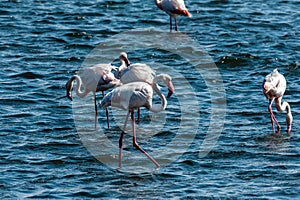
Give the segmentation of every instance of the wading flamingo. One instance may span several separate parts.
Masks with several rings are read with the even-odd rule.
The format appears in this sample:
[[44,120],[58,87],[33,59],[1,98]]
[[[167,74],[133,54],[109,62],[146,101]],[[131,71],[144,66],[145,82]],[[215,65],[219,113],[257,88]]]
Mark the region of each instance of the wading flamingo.
[[[122,84],[126,84],[132,82],[144,82],[148,83],[152,86],[153,81],[156,76],[156,74],[154,70],[148,65],[140,63],[135,63],[137,64],[133,64],[128,67],[124,66],[126,65],[121,65],[118,69],[118,73],[120,77],[120,80]],[[167,98],[168,98],[172,95],[174,91],[174,87],[172,82],[172,78],[169,75],[165,74],[161,74],[161,78],[165,79],[166,80],[162,82],[166,84],[166,85],[168,89],[168,93]],[[138,108],[138,122],[140,119],[140,108]]]
[[[126,84],[132,82],[145,82],[151,84],[152,84],[154,79],[156,75],[155,71],[148,65],[140,63],[136,63],[131,65],[127,67],[124,66],[126,65],[121,65],[118,69],[118,73],[120,76],[120,80],[122,84]],[[170,76],[166,74],[161,74],[161,77],[165,77],[166,81],[163,82],[165,82],[168,89],[168,93],[167,98],[171,96],[172,95],[174,91],[174,87]]]
[[[92,67],[86,68],[78,75],[74,75],[67,81],[66,86],[66,95],[72,102],[72,95],[71,93],[75,79],[77,82],[77,86],[75,89],[77,95],[81,98],[86,97],[92,91],[94,96],[95,114],[95,129],[97,126],[98,111],[96,101],[96,92],[101,91],[104,97],[104,91],[121,84],[119,80],[115,78],[114,74],[110,71],[115,67],[109,64],[98,64]],[[127,54],[121,53],[120,58],[121,66],[130,64],[127,58]],[[106,109],[107,123],[108,128],[110,127],[109,120],[109,114],[108,109]],[[84,86],[84,90],[82,92],[81,88],[82,84]]]
[[[145,107],[152,112],[159,112],[164,111],[167,105],[167,101],[164,95],[159,90],[157,82],[160,81],[165,81],[161,74],[155,77],[152,85],[144,82],[134,82],[122,85],[116,88],[107,94],[102,100],[100,104],[100,108],[106,108],[109,106],[117,107],[122,109],[128,111],[122,131],[120,135],[119,144],[119,168],[123,167],[122,166],[122,154],[123,138],[126,130],[126,126],[128,119],[130,113],[131,115],[132,124],[133,130],[133,146],[135,147],[147,156],[156,166],[156,167],[160,167],[159,163],[153,158],[143,149],[138,145],[136,137],[135,123],[134,114],[134,110],[141,107]],[[153,94],[153,90],[157,93],[161,100],[161,104],[157,104],[153,105],[152,102]]]
[[170,32],[172,32],[172,18],[174,18],[175,24],[175,30],[178,31],[178,26],[176,18],[177,16],[181,15],[189,17],[193,17],[192,16],[187,9],[185,5],[184,0],[154,0],[154,1],[158,8],[166,12],[170,17]]
[[267,75],[263,83],[263,90],[264,94],[269,101],[269,105],[268,109],[270,113],[270,115],[272,126],[273,131],[275,134],[274,121],[275,121],[277,125],[277,133],[279,133],[281,128],[272,110],[272,105],[275,100],[276,108],[276,109],[281,112],[285,110],[287,110],[286,118],[287,126],[287,133],[289,134],[291,133],[292,121],[293,119],[290,105],[286,102],[281,102],[283,96],[286,89],[286,81],[285,77],[281,74],[279,73],[277,69],[276,68],[273,72]]

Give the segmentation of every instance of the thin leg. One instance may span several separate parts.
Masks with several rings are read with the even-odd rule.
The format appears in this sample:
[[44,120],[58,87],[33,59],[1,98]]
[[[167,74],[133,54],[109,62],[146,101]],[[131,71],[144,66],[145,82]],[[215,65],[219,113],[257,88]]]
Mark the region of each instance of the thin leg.
[[94,99],[95,113],[95,130],[97,128],[98,118],[98,112],[96,100],[96,94],[94,91]]
[[178,31],[178,25],[176,17],[174,17],[175,23],[175,30]]
[[122,151],[123,143],[123,139],[125,132],[127,123],[128,121],[129,113],[128,111],[124,124],[123,129],[120,135],[119,142],[119,168],[123,167],[122,166]]
[[275,122],[277,126],[277,133],[281,132],[280,131],[280,127],[281,128],[279,124],[279,123],[275,117],[275,116],[272,110],[272,105],[275,99],[274,97],[271,101],[270,99],[270,103],[268,109],[270,113],[270,116],[272,125],[273,133],[276,133],[274,123]]
[[153,158],[143,149],[138,145],[136,138],[135,122],[134,115],[134,111],[132,111],[131,114],[132,125],[133,131],[133,146],[135,147],[147,156],[156,166],[156,167],[160,167],[159,163]]
[[140,106],[138,109],[138,123],[140,120]]
[[291,127],[292,129],[291,124],[288,124],[287,127],[287,133],[290,134],[291,132]]
[[[110,128],[109,115],[108,107],[106,107],[106,112],[107,124],[108,130]],[[104,93],[104,91],[102,91],[103,98],[105,96]]]
[[172,17],[170,15],[170,32],[172,32]]

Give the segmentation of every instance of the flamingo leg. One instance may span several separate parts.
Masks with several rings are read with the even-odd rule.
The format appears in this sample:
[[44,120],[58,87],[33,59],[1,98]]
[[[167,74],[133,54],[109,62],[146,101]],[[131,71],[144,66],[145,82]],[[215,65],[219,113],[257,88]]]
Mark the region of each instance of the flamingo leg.
[[[270,103],[268,109],[270,113],[270,116],[272,125],[273,133],[278,133],[280,132],[280,128],[281,128],[278,121],[277,120],[272,110],[272,105],[275,99],[274,97],[271,101],[270,99]],[[277,132],[275,131],[274,122],[276,123],[277,127]]]
[[95,113],[95,130],[97,128],[98,118],[98,112],[96,100],[96,94],[94,91],[94,99]]
[[170,14],[170,32],[172,32],[172,16]]
[[119,168],[123,167],[122,166],[122,154],[123,140],[126,128],[126,126],[128,121],[129,113],[131,112],[128,112],[124,123],[123,129],[120,135],[119,142]]
[[140,120],[140,106],[138,109],[138,123]]
[[147,156],[156,166],[158,168],[160,167],[159,163],[152,157],[143,149],[138,145],[136,138],[135,122],[134,114],[134,110],[132,110],[131,115],[132,124],[133,132],[133,146],[135,147]]
[[287,133],[290,134],[291,133],[291,129],[292,127],[291,126],[293,125],[289,124],[287,126]]
[[[106,107],[106,112],[107,124],[108,130],[110,127],[109,118],[109,114],[108,107]],[[103,98],[105,96],[104,93],[104,91],[102,91]]]
[[175,30],[178,31],[178,25],[176,17],[174,17],[175,23]]

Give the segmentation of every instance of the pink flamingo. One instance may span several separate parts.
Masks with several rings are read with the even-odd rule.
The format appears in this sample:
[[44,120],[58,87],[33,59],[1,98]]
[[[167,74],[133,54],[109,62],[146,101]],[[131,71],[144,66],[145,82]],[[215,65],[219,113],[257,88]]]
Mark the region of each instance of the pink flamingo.
[[[106,108],[109,106],[117,107],[122,109],[128,111],[123,128],[120,136],[119,143],[119,168],[123,167],[122,166],[122,154],[123,138],[125,133],[127,121],[130,113],[131,115],[132,124],[133,130],[133,146],[135,147],[147,156],[156,166],[156,167],[160,167],[159,163],[153,158],[143,149],[137,143],[135,127],[134,110],[139,108],[143,106],[152,112],[160,112],[165,110],[167,103],[165,96],[159,90],[157,82],[159,81],[168,82],[162,75],[159,75],[154,78],[152,85],[144,82],[133,82],[119,86],[107,94],[102,100],[100,104],[100,108]],[[159,105],[155,104],[155,105],[152,104],[153,92],[154,90],[158,95],[163,102]]]
[[[92,91],[94,96],[95,114],[95,128],[97,127],[97,123],[98,113],[96,101],[96,92],[101,91],[104,97],[104,91],[121,84],[119,80],[115,78],[114,74],[110,71],[115,67],[109,64],[98,64],[89,68],[85,68],[80,75],[74,75],[67,81],[66,86],[66,95],[72,102],[72,97],[71,93],[75,79],[77,82],[77,86],[75,89],[77,95],[81,98],[86,97]],[[127,54],[121,53],[120,58],[121,65],[128,65],[129,61],[127,58]],[[107,123],[108,128],[110,127],[109,120],[109,114],[108,109],[106,109]],[[84,90],[82,92],[81,89],[82,84],[84,86]]]
[[175,30],[178,31],[178,26],[176,18],[177,16],[181,15],[189,17],[193,17],[192,16],[187,9],[185,5],[184,0],[154,0],[154,1],[158,8],[166,12],[170,17],[170,32],[172,32],[172,18],[174,18],[175,24]]
[[[149,66],[145,64],[140,63],[136,63],[127,67],[125,65],[121,65],[118,69],[118,73],[120,76],[120,80],[122,84],[126,84],[132,82],[144,82],[148,83],[152,85],[153,81],[156,76],[156,74],[154,70]],[[168,93],[167,98],[168,98],[172,95],[174,91],[174,87],[172,82],[172,78],[169,75],[165,74],[161,74],[161,77],[165,79],[166,80],[165,82],[168,89]],[[140,108],[138,108],[138,122],[140,119]]]
[[290,105],[286,102],[281,103],[282,98],[286,89],[286,81],[285,77],[281,74],[279,73],[277,69],[276,68],[273,72],[267,75],[263,83],[263,90],[264,94],[269,101],[269,105],[268,109],[270,113],[271,120],[273,132],[275,133],[274,122],[275,121],[277,125],[277,133],[279,133],[281,128],[272,110],[272,105],[275,100],[276,108],[276,109],[281,112],[285,110],[287,110],[286,118],[287,126],[287,133],[289,134],[291,133],[292,121],[293,119]]

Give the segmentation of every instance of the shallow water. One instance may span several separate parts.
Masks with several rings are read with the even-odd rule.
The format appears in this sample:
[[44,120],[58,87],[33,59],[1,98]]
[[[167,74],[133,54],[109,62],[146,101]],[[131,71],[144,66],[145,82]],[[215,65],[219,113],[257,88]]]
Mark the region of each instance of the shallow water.
[[[1,83],[1,122],[0,131],[1,139],[0,154],[1,158],[0,195],[2,199],[35,197],[40,198],[165,198],[258,198],[262,199],[295,198],[299,195],[300,164],[299,159],[299,76],[299,38],[300,26],[298,1],[220,1],[185,1],[194,18],[178,17],[180,32],[169,34],[169,16],[156,8],[152,1],[123,0],[82,2],[78,1],[15,1],[0,1],[1,69],[0,77]],[[125,141],[123,170],[117,171],[118,139],[125,113],[111,108],[112,128],[107,130],[104,112],[100,110],[97,131],[94,130],[92,95],[82,99],[77,98],[74,91],[74,103],[65,98],[65,82],[79,70],[99,62],[118,64],[118,54],[126,50],[132,63],[148,63],[160,73],[169,73],[173,78],[175,93],[168,101],[167,111],[157,114],[150,114],[143,108],[141,122],[137,125],[138,142],[165,167],[156,170],[145,157],[131,146],[131,129],[129,124]],[[276,68],[284,74],[288,84],[284,99],[291,104],[294,119],[291,137],[286,134],[285,115],[275,111],[282,128],[281,135],[273,135],[267,107],[268,103],[260,89],[264,76]]]

